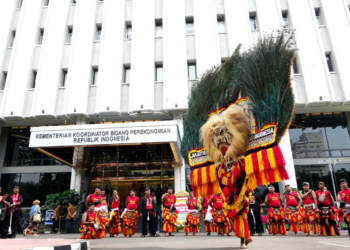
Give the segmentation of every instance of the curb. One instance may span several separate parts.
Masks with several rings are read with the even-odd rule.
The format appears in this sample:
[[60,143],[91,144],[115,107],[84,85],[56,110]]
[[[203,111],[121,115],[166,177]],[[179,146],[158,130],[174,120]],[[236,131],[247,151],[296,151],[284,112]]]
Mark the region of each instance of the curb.
[[45,247],[41,247],[29,248],[23,250],[91,250],[90,246],[90,242],[88,241],[80,241],[82,242],[68,244],[66,245],[53,246]]

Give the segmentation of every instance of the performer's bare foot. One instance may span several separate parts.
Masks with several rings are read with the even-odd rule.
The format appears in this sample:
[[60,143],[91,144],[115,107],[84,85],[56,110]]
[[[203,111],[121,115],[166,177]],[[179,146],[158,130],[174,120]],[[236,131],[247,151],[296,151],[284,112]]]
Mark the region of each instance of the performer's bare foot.
[[223,235],[220,233],[217,235],[220,237]]
[[245,244],[245,239],[243,238],[241,238],[241,247],[239,248],[243,249],[247,249],[247,246]]
[[115,237],[119,237],[118,233]]
[[310,236],[310,234],[306,233],[305,236]]
[[188,233],[186,233],[185,236],[188,236]]
[[295,233],[296,237],[298,234],[296,231]]
[[196,236],[195,232],[194,234],[193,232],[193,236]]
[[114,235],[112,234],[110,234],[110,237],[114,237]]
[[247,247],[249,243],[250,244],[253,240],[250,238],[245,240],[245,244]]
[[228,232],[227,236],[231,236],[230,232],[229,234]]
[[211,233],[209,232],[208,231],[207,236],[211,236]]

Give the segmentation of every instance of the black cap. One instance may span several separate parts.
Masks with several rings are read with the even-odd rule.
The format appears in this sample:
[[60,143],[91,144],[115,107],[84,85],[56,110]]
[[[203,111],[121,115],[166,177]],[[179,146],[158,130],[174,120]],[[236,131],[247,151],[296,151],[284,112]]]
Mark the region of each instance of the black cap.
[[96,187],[94,188],[96,189],[100,189],[102,188],[98,186]]
[[135,189],[131,189],[130,192],[136,192]]
[[306,186],[305,185],[309,186],[311,185],[307,182],[303,182],[302,185],[302,186]]
[[290,186],[292,186],[290,184],[286,184],[285,187]]
[[19,189],[19,186],[14,186],[14,188]]
[[[340,184],[344,182],[348,183],[347,182],[347,180],[343,178],[344,179],[340,179],[339,184]],[[0,188],[1,190],[1,186]]]
[[269,184],[271,185],[268,185],[268,188],[273,187],[274,189],[274,185],[273,184]]
[[167,189],[167,190],[172,189],[173,189],[172,186],[168,186]]
[[151,189],[147,187],[146,189],[145,187],[145,191],[149,191]]
[[89,207],[94,206],[92,205],[96,205],[93,203],[89,203],[88,206]]

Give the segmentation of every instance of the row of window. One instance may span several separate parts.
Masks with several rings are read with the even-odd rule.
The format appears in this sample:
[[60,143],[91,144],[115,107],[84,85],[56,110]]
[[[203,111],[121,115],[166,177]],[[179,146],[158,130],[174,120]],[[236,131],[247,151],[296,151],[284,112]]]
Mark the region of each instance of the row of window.
[[[194,63],[189,63],[188,66],[188,80],[197,80],[196,64]],[[155,78],[156,82],[163,82],[163,66],[161,65],[156,65],[155,68]],[[130,75],[131,69],[129,66],[125,66],[124,69],[124,73],[123,82],[127,84],[130,83]],[[98,81],[98,75],[99,69],[97,68],[93,68],[93,74],[92,85],[97,85]],[[68,72],[65,68],[62,73],[62,80],[61,87],[66,87]],[[333,72],[333,68],[331,58],[331,54],[326,54],[326,60],[329,71],[329,72]],[[7,76],[7,72],[3,72],[2,83],[0,86],[0,90],[4,90],[6,84]],[[32,78],[32,80],[30,88],[35,88],[36,85],[37,73],[36,71],[33,71]],[[298,69],[296,57],[293,62],[293,73],[296,74],[300,73]]]
[[[250,20],[250,24],[251,30],[258,30],[258,22],[256,17],[256,13],[255,12],[251,12],[249,15]],[[322,20],[320,14],[320,9],[315,9],[315,15],[317,23],[319,26],[323,25]],[[289,25],[288,14],[287,10],[282,12],[282,17],[284,26],[285,26]]]

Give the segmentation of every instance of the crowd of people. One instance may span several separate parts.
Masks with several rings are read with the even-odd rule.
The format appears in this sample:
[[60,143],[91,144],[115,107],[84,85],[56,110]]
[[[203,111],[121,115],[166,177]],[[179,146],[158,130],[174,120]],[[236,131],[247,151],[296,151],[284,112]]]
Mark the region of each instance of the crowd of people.
[[[285,192],[283,196],[276,192],[273,185],[268,185],[268,192],[263,203],[260,196],[254,191],[249,202],[248,222],[251,235],[264,233],[261,212],[263,205],[267,206],[267,219],[266,224],[269,234],[275,235],[279,234],[287,235],[286,222],[289,226],[289,230],[297,235],[300,230],[305,236],[316,235],[331,236],[340,235],[338,224],[339,220],[347,224],[349,236],[350,234],[350,190],[346,179],[340,179],[340,190],[335,200],[323,182],[319,182],[317,191],[311,190],[308,182],[303,183],[301,192],[294,191],[289,184],[285,185]],[[108,208],[106,191],[96,186],[94,193],[89,195],[85,191],[82,200],[87,210],[83,213],[80,227],[81,239],[100,239],[106,237],[108,232],[110,237],[118,237],[121,233],[125,237],[133,237],[138,218],[141,217],[142,229],[141,237],[159,237],[158,230],[164,232],[166,236],[173,236],[176,230],[175,223],[178,217],[178,212],[175,206],[176,200],[172,187],[168,187],[165,195],[151,193],[149,188],[144,188],[142,197],[137,196],[133,188],[126,200],[126,208],[121,210],[119,193],[115,190],[110,195],[110,212]],[[221,236],[226,235],[230,236],[230,232],[238,229],[232,228],[225,206],[225,198],[221,193],[205,196],[199,199],[190,193],[187,200],[188,213],[184,225],[185,236],[194,235],[199,232],[200,218],[200,209],[202,209],[205,233],[209,236],[214,232]],[[0,196],[0,202],[5,203],[5,215],[2,225],[1,238],[15,238],[19,219],[22,211],[23,198],[19,193],[19,187],[15,185],[12,195]],[[41,215],[40,200],[35,200],[30,210],[30,218],[29,225],[23,232],[24,236],[29,233],[36,235],[41,221]],[[66,233],[71,233],[74,220],[77,211],[73,204],[69,203],[66,219]],[[61,205],[59,203],[54,212],[51,233],[55,232],[60,216]],[[162,231],[158,226],[158,204],[163,204],[162,217]],[[336,199],[339,205],[336,210]]]
[[[268,207],[266,224],[268,228],[269,234],[274,235],[280,234],[287,235],[286,223],[290,224],[288,229],[296,234],[301,231],[306,236],[314,235],[331,236],[340,235],[340,233],[338,225],[340,221],[344,222],[347,226],[349,236],[350,234],[350,189],[349,191],[347,180],[341,179],[339,183],[341,191],[337,194],[337,199],[340,208],[336,209],[336,202],[332,195],[325,186],[324,182],[320,181],[318,185],[319,190],[315,191],[310,189],[310,184],[307,182],[303,182],[301,192],[293,191],[290,185],[285,186],[286,191],[283,198],[276,192],[273,185],[268,186],[268,193],[265,198],[265,204]],[[250,200],[248,218],[251,235],[257,233],[261,236],[264,231],[260,212],[262,205],[258,195],[253,194]]]

